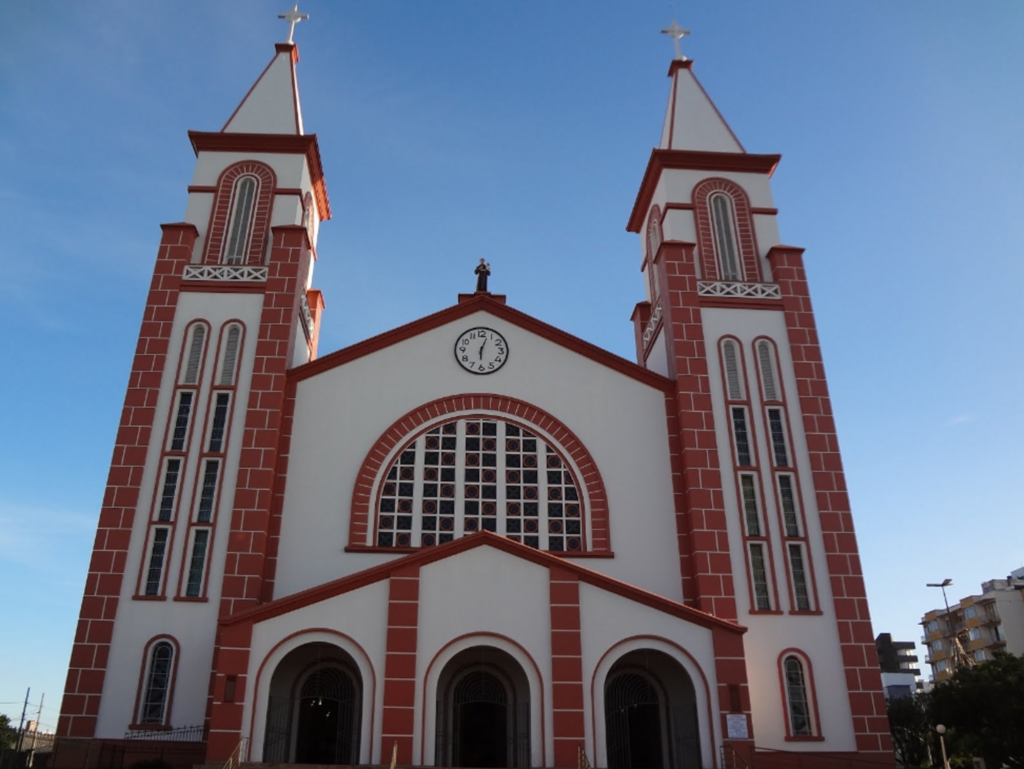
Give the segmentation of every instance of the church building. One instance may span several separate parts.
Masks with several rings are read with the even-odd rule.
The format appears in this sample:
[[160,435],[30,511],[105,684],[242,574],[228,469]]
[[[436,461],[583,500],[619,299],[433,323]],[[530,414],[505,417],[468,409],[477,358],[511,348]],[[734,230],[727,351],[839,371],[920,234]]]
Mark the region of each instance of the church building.
[[101,741],[199,727],[208,761],[329,764],[464,767],[602,767],[621,769],[795,765],[808,754],[893,760],[858,550],[801,249],[781,243],[770,183],[779,155],[747,153],[680,54],[670,63],[664,128],[639,181],[626,229],[638,234],[634,361],[626,360],[514,308],[489,288],[484,264],[475,291],[421,319],[337,351],[317,350],[325,305],[314,278],[319,230],[332,217],[317,137],[304,131],[296,81],[297,48],[289,36],[218,132],[188,132],[197,159],[182,221],[164,224],[99,520],[60,716],[59,734]]

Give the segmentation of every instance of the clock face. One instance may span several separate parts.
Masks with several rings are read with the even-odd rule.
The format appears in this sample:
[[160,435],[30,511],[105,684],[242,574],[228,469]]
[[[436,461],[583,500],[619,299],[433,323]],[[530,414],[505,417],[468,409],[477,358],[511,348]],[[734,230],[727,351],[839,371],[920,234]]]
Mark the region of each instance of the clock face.
[[490,374],[501,368],[508,359],[508,345],[504,337],[499,333],[491,329],[483,327],[476,327],[463,332],[456,341],[454,349],[456,360],[466,370],[476,374]]

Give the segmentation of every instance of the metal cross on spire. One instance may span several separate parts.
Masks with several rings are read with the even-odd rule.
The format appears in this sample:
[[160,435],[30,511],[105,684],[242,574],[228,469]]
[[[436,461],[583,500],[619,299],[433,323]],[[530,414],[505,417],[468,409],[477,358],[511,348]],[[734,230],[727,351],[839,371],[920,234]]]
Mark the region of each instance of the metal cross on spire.
[[674,19],[668,28],[661,30],[661,34],[666,34],[673,38],[675,49],[675,60],[686,61],[687,57],[682,54],[680,44],[680,40],[684,37],[691,34],[690,30],[681,28]]
[[288,37],[286,41],[289,45],[293,43],[293,37],[296,24],[301,21],[309,18],[309,14],[301,14],[298,10],[297,2],[290,11],[282,14],[278,14],[278,18],[286,20],[290,23]]

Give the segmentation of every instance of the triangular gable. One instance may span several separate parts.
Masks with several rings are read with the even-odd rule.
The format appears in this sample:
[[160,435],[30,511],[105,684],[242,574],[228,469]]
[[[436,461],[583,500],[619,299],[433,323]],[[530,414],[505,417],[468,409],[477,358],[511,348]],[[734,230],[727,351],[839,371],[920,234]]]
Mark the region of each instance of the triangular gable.
[[277,45],[275,55],[222,128],[220,133],[303,135],[303,131],[295,68],[298,57],[296,45],[284,43]]
[[692,608],[579,565],[571,560],[550,554],[513,541],[496,534],[484,531],[469,535],[435,547],[428,548],[325,584],[281,598],[221,620],[219,624],[259,623],[335,597],[390,578],[395,573],[411,566],[422,566],[449,558],[482,546],[491,547],[546,568],[557,568],[573,572],[583,582],[699,626],[709,628],[719,628],[738,634],[746,633],[745,627]]
[[490,294],[482,293],[446,309],[322,357],[291,370],[288,376],[294,381],[300,381],[352,361],[479,311],[485,311],[510,323],[650,386],[669,392],[672,386],[671,380],[506,305]]
[[743,146],[692,71],[692,61],[675,61],[670,69],[672,87],[659,149],[712,152],[745,153]]

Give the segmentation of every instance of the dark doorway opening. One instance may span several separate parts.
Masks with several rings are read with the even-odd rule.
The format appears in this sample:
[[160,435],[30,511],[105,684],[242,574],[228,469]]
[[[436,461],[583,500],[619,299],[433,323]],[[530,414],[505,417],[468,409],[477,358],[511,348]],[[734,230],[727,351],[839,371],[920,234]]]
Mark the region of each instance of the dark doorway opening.
[[453,742],[453,765],[457,767],[477,767],[481,769],[503,768],[511,766],[510,757],[509,724],[510,719],[509,694],[504,683],[496,676],[484,671],[478,670],[467,674],[456,684],[453,694],[454,717]]

